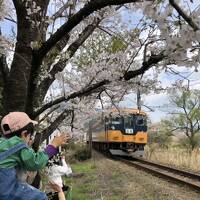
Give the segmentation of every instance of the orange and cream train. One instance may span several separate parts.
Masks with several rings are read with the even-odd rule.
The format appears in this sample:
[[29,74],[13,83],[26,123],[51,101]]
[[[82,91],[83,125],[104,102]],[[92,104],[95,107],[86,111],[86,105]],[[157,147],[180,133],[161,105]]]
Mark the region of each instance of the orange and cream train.
[[137,109],[120,109],[120,112],[114,109],[110,111],[108,116],[104,117],[100,117],[92,120],[90,124],[92,135],[92,144],[94,148],[100,151],[109,151],[113,155],[136,156],[143,156],[144,151],[144,147],[147,142],[147,118],[146,113]]

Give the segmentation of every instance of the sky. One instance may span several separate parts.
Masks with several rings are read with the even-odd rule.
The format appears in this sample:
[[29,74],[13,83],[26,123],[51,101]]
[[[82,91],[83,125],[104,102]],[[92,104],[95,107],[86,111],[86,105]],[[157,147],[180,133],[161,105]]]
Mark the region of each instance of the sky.
[[[170,105],[168,96],[166,92],[160,92],[159,94],[152,92],[147,95],[143,94],[141,94],[142,105],[143,104],[142,108],[147,114],[152,123],[156,123],[160,121],[160,120],[169,116],[168,113],[173,107]],[[183,67],[180,67],[179,69],[181,76],[168,73],[164,73],[164,72],[159,75],[159,80],[161,81],[162,87],[166,88],[167,87],[171,86],[171,84],[176,82],[178,80],[183,80],[182,76],[188,77],[190,81],[190,89],[199,89],[200,87],[200,81],[199,76],[200,78],[200,72],[191,72],[194,70],[192,69],[189,70]],[[125,95],[124,101],[120,103],[120,106],[124,107],[135,108],[137,107],[137,98],[136,94],[133,93],[126,96]],[[184,81],[184,82],[187,86],[188,81]]]

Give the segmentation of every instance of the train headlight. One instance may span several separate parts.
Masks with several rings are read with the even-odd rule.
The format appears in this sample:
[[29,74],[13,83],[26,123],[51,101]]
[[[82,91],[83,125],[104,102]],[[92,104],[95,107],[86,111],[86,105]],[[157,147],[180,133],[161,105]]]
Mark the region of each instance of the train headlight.
[[111,126],[111,129],[114,130],[115,130],[115,126]]

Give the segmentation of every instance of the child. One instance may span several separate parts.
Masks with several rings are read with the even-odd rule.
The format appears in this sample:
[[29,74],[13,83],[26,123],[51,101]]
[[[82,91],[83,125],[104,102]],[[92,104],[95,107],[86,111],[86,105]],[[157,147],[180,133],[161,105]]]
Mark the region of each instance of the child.
[[[65,156],[55,156],[50,160],[49,160],[47,173],[49,181],[54,183],[58,185],[63,191],[67,191],[69,189],[68,186],[63,185],[62,176],[67,175],[65,176],[69,176],[68,177],[72,175],[72,171],[70,167],[67,164],[65,160]],[[58,198],[56,194],[55,195],[51,192],[47,194],[49,195],[47,196],[52,196],[52,199],[58,199]]]
[[63,186],[62,176],[67,175],[65,176],[69,176],[68,177],[72,175],[72,172],[71,167],[68,166],[65,160],[65,156],[61,156],[61,157],[54,158],[53,162],[51,158],[51,160],[48,165],[49,165],[48,170],[48,177],[51,182],[53,182],[58,185],[62,188]]
[[32,171],[36,171],[40,169],[44,168],[50,158],[58,153],[57,147],[67,142],[69,138],[68,135],[62,135],[54,138],[51,144],[47,146],[44,151],[38,151],[36,154],[28,145],[34,135],[34,125],[38,123],[30,119],[26,113],[22,112],[11,112],[2,119],[1,124],[1,128],[4,136],[0,140],[0,200],[47,200],[46,194],[28,184],[20,181],[16,178],[16,168],[21,168],[25,170]]

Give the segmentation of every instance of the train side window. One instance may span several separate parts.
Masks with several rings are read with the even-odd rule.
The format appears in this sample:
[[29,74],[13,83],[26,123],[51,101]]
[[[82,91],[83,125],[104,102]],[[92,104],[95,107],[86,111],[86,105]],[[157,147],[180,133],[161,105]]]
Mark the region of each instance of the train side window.
[[116,125],[122,124],[122,118],[118,117],[114,118],[111,119],[111,124]]
[[113,117],[115,116],[107,118],[105,120],[105,129],[108,130],[119,130],[123,129],[123,118],[121,116],[117,117]]

